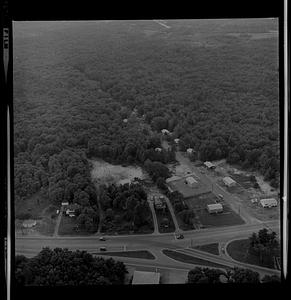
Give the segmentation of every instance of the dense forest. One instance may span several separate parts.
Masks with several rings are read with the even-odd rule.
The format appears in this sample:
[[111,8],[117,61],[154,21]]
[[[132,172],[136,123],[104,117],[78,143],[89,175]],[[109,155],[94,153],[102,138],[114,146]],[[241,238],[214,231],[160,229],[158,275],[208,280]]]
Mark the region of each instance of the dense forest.
[[276,187],[279,182],[279,154],[278,49],[278,37],[274,34],[264,38],[265,33],[277,31],[277,21],[271,20],[178,20],[166,21],[170,28],[166,28],[152,21],[72,22],[14,22],[14,134],[15,196],[17,202],[41,190],[54,204],[66,199],[81,205],[80,213],[89,218],[89,227],[97,223],[96,192],[91,183],[87,157],[98,157],[112,163],[143,164],[147,161],[165,163],[174,160],[174,153],[165,151],[158,153],[154,149],[160,146],[159,131],[164,128],[173,132],[172,138],[180,138],[181,149],[194,148],[200,160],[212,160],[225,158],[230,162],[259,171]]
[[128,271],[123,263],[118,261],[114,261],[112,258],[106,259],[99,257],[95,258],[91,254],[84,251],[70,251],[67,249],[56,248],[54,249],[44,248],[33,258],[28,258],[24,256],[16,256],[15,261],[15,277],[16,285],[23,286],[23,285],[34,286],[84,286],[101,285],[124,284],[125,276]]

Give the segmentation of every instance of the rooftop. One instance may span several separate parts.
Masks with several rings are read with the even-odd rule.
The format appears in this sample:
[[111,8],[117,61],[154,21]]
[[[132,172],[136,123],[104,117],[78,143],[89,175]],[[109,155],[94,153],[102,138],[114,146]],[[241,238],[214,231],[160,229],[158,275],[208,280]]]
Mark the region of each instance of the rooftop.
[[160,280],[160,273],[151,272],[139,271],[134,271],[132,284],[159,284]]
[[215,203],[213,204],[209,204],[206,206],[210,209],[222,209],[223,207],[221,203]]
[[223,181],[228,184],[235,183],[237,183],[230,177],[225,177],[224,176]]

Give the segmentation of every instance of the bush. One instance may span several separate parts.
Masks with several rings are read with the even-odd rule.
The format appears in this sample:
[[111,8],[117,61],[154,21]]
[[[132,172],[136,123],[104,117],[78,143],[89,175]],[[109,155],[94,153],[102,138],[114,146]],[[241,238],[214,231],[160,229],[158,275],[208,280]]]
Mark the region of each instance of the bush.
[[20,214],[16,215],[16,219],[23,220],[29,219],[33,217],[32,216],[30,213],[18,213]]

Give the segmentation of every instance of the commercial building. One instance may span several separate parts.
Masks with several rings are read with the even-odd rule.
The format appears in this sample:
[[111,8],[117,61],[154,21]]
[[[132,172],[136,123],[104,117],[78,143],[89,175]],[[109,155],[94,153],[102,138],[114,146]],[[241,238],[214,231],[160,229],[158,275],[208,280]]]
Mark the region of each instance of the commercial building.
[[185,183],[190,187],[192,187],[192,188],[196,186],[197,182],[193,177],[190,176],[185,179]]
[[207,205],[207,209],[210,214],[223,212],[223,208],[222,204],[218,203],[214,203],[216,204],[209,204]]
[[224,184],[228,187],[231,187],[236,185],[236,182],[230,177],[224,177],[223,180]]
[[265,208],[276,207],[278,204],[277,200],[274,198],[269,198],[267,199],[261,199],[260,201],[261,205]]
[[37,222],[36,221],[36,220],[29,219],[29,220],[22,221],[24,222],[22,224],[24,228],[31,228],[35,226]]
[[209,169],[215,169],[216,166],[212,163],[208,161],[204,162],[204,165]]
[[134,271],[132,283],[133,285],[138,284],[159,284],[160,282],[160,273],[154,272],[136,271]]

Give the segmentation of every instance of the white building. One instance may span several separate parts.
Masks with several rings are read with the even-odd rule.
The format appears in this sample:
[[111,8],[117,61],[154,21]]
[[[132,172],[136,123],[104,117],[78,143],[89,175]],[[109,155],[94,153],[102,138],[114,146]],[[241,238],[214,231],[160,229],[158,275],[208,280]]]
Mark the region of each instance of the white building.
[[175,141],[174,142],[177,144],[178,144],[180,140],[181,139],[177,138],[173,140]]
[[197,183],[197,181],[192,177],[190,176],[185,179],[185,183],[190,187],[194,187]]
[[172,133],[170,131],[166,129],[162,129],[161,131],[163,135],[169,135]]
[[64,206],[68,206],[69,204],[69,202],[62,202],[61,205]]
[[236,184],[236,182],[230,177],[224,177],[223,180],[224,184],[229,187],[235,186]]
[[186,150],[187,154],[191,155],[194,151],[194,149],[193,148],[189,148]]
[[266,199],[261,199],[260,201],[261,205],[265,208],[268,207],[268,208],[272,207],[276,207],[278,204],[277,200],[274,198],[270,198]]
[[154,272],[136,271],[135,269],[133,276],[132,284],[159,284],[160,282],[160,273]]
[[155,147],[155,151],[160,152],[162,151],[162,148],[157,147],[156,149]]
[[31,228],[35,226],[37,222],[35,221],[37,220],[28,219],[30,220],[26,220],[22,222],[24,223],[22,224],[24,228]]
[[221,203],[216,203],[214,204],[209,204],[207,205],[207,209],[210,214],[215,213],[223,212],[223,207]]
[[214,169],[216,166],[212,163],[208,161],[204,162],[204,165],[209,169]]

